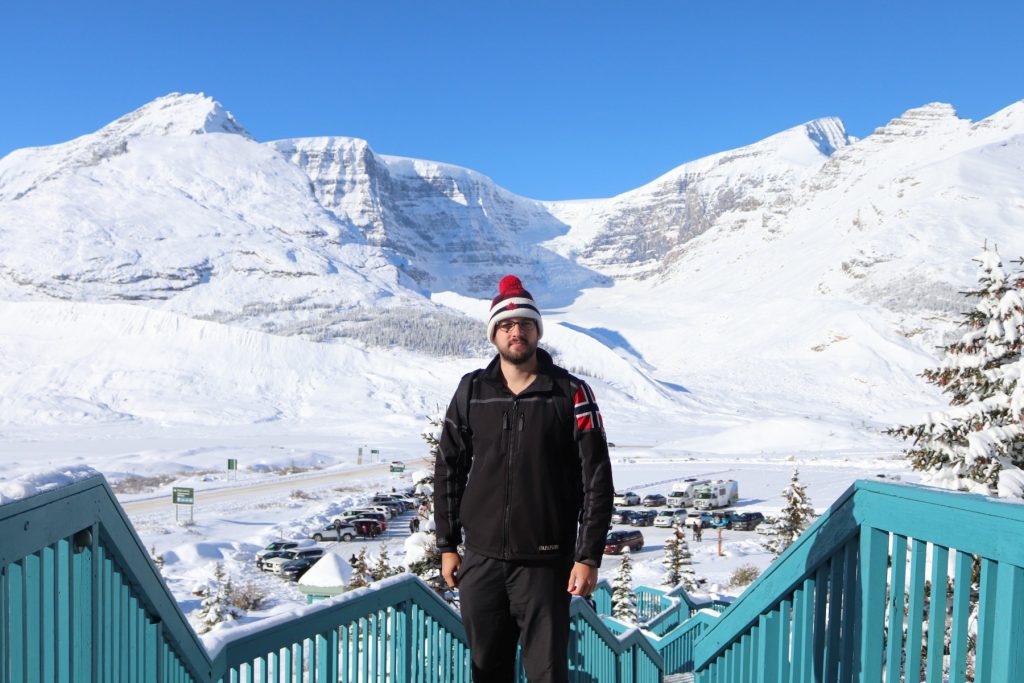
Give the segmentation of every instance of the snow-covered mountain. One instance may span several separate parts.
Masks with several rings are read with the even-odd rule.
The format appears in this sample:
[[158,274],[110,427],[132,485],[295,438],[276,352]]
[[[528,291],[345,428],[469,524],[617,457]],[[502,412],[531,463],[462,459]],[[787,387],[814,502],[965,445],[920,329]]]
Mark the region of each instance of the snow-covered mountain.
[[[477,172],[443,163],[380,155],[364,140],[336,137],[256,142],[222,106],[206,96],[173,94],[155,101],[92,134],[52,147],[19,150],[0,160],[0,295],[17,321],[0,341],[0,383],[5,391],[0,425],[141,421],[184,423],[303,422],[326,414],[295,406],[359,404],[360,419],[386,421],[446,400],[443,379],[475,364],[486,351],[481,322],[498,278],[510,271],[520,275],[545,309],[547,340],[564,364],[596,380],[623,427],[639,435],[648,424],[679,423],[678,448],[825,448],[842,432],[842,443],[874,443],[871,431],[900,411],[914,412],[937,401],[916,376],[965,305],[958,293],[973,282],[972,258],[987,240],[1009,259],[1024,255],[1024,102],[977,122],[960,119],[949,105],[933,104],[909,111],[860,141],[850,138],[838,118],[814,120],[743,148],[688,162],[639,188],[608,199],[544,202],[517,196]],[[263,388],[227,408],[235,389],[253,381]],[[90,339],[86,355],[70,351],[77,339]],[[127,342],[103,345],[104,332]]]

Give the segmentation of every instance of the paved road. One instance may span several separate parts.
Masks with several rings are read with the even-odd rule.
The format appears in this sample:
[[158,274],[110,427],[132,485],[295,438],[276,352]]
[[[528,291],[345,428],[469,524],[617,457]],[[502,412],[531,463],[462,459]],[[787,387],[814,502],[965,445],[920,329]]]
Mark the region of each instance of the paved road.
[[[204,505],[226,502],[240,498],[262,498],[286,495],[296,488],[311,489],[333,486],[348,480],[371,478],[387,474],[389,470],[389,463],[359,466],[351,469],[327,472],[313,472],[268,480],[248,484],[242,483],[225,487],[196,491],[197,502]],[[153,497],[121,503],[129,516],[149,514],[167,510],[172,505],[168,491]],[[411,463],[412,469],[422,466],[426,461]]]

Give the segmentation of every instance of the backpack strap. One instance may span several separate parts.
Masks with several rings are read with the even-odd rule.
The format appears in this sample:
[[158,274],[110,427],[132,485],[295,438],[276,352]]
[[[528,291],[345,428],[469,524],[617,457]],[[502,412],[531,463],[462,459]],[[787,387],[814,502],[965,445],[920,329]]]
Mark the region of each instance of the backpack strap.
[[556,416],[559,423],[564,423],[574,415],[574,390],[572,380],[568,377],[556,377],[555,382],[560,389],[562,396],[557,398],[554,401]]
[[472,435],[472,431],[469,424],[469,415],[474,383],[477,376],[483,371],[479,369],[464,375],[457,388],[455,396],[455,403],[459,429],[462,435]]

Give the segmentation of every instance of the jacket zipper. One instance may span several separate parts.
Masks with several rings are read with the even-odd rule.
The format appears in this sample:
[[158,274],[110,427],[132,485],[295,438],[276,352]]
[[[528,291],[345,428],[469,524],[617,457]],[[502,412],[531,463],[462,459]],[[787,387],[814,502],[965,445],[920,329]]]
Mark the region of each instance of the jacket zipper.
[[506,484],[504,518],[503,559],[509,559],[511,555],[510,544],[510,516],[512,481],[512,460],[518,444],[518,437],[515,431],[516,419],[518,412],[518,396],[513,401],[511,420],[506,413],[506,425],[510,432],[508,440],[509,448],[507,456]]

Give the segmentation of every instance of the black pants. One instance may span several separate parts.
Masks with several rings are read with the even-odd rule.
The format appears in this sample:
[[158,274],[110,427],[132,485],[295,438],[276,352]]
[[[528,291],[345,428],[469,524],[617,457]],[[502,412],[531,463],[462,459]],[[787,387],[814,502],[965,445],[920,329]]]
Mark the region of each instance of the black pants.
[[511,683],[514,679],[517,643],[522,645],[522,663],[530,683],[566,683],[568,679],[569,608],[571,596],[566,589],[572,565],[571,558],[552,561],[507,561],[486,557],[467,550],[459,571],[459,589],[462,615],[469,641],[473,680],[477,683]]

